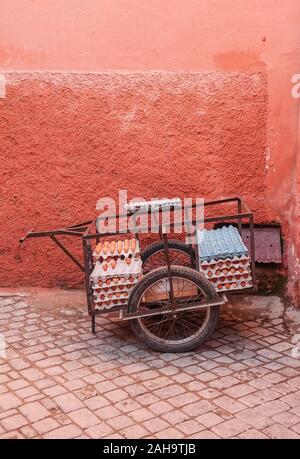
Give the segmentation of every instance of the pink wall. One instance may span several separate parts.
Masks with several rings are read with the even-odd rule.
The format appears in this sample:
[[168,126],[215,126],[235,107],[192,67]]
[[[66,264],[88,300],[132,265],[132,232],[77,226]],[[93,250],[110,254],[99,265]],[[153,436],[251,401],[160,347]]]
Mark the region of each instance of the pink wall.
[[[68,177],[69,152],[77,145],[103,159],[103,145],[100,141],[103,111],[90,119],[87,138],[86,133],[72,128],[85,121],[93,97],[106,107],[105,117],[121,118],[109,126],[105,120],[106,155],[114,154],[116,158],[122,158],[123,151],[136,151],[133,160],[140,159],[140,151],[168,151],[170,140],[167,134],[170,130],[175,132],[172,145],[177,149],[175,155],[192,150],[194,155],[185,154],[189,164],[204,163],[201,171],[196,165],[192,187],[183,181],[181,191],[198,193],[211,191],[196,185],[203,169],[217,184],[212,195],[229,194],[219,180],[226,156],[231,159],[231,142],[240,142],[239,151],[246,151],[247,166],[258,161],[257,170],[249,169],[257,185],[251,195],[245,185],[240,188],[241,193],[249,197],[259,219],[281,221],[287,239],[286,252],[290,273],[290,294],[294,294],[299,266],[300,250],[296,231],[291,224],[299,213],[296,194],[297,178],[296,142],[298,101],[291,97],[291,76],[299,72],[300,24],[300,6],[298,0],[244,0],[238,1],[222,0],[95,0],[87,2],[82,0],[11,1],[1,5],[0,28],[0,71],[25,72],[20,75],[8,73],[8,99],[0,99],[2,150],[5,166],[11,172],[22,164],[25,177],[34,176],[38,164],[43,184],[48,172],[44,166],[45,154],[52,174],[58,160],[60,170]],[[195,78],[203,84],[205,71],[205,92],[211,101],[216,93],[220,99],[210,106],[206,121],[194,114],[208,108],[196,92],[183,92],[181,102],[175,95],[179,80],[188,86],[190,77],[186,71],[196,72]],[[224,115],[232,98],[246,118],[243,125],[236,114],[225,121],[232,136],[227,146],[218,149],[210,137],[218,139],[225,122]],[[105,185],[112,194],[122,181],[115,158],[112,168],[105,162]],[[168,78],[168,71],[172,71],[169,83],[161,88],[157,101],[151,105],[147,116],[141,118],[149,88]],[[135,90],[140,96],[126,92],[116,98],[108,95],[110,85],[118,83],[122,94],[130,78],[135,78],[139,85]],[[64,179],[56,190],[61,207],[56,216],[63,219],[69,179]],[[6,182],[6,192],[17,195],[29,182],[21,179],[18,172],[16,182]],[[68,118],[67,122],[74,138],[73,144],[66,140],[66,131],[48,118],[59,121],[62,112]],[[13,262],[4,254],[5,264],[10,265],[9,274],[3,273],[2,284],[9,284],[15,279]],[[24,216],[22,228],[35,219],[35,213],[41,215],[43,210],[39,202],[32,203],[30,218]],[[122,115],[135,112],[136,118],[126,135],[122,129]],[[185,136],[179,142],[180,120],[187,116],[192,120],[185,127]],[[161,133],[145,139],[145,133],[138,130],[141,123],[151,131]],[[215,158],[209,151],[217,151],[220,167],[214,177],[213,167]],[[257,116],[262,123],[259,132],[252,129],[251,118]],[[160,108],[168,121],[161,132]],[[14,214],[13,198],[6,206],[9,215]],[[253,113],[249,107],[248,95],[257,103]],[[234,173],[239,177],[241,173],[239,157]],[[169,176],[167,189],[173,192],[173,178]],[[221,83],[214,93],[214,84],[210,85],[210,78]],[[60,78],[57,73],[38,74],[34,71],[64,72]],[[149,168],[141,180],[147,188]],[[69,72],[81,72],[81,82],[78,88],[77,76]],[[156,166],[167,159],[163,156],[156,160]],[[219,108],[224,96],[225,111]],[[86,179],[84,173],[79,188],[83,186]],[[256,100],[258,92],[267,96]],[[237,87],[237,74],[243,83]],[[94,77],[83,72],[97,72]],[[184,171],[184,161],[177,165]],[[79,202],[75,214],[80,216]],[[54,154],[52,149],[55,144],[58,152]],[[102,82],[108,80],[108,89]],[[92,87],[100,88],[97,94]],[[207,128],[206,138],[202,130]]]

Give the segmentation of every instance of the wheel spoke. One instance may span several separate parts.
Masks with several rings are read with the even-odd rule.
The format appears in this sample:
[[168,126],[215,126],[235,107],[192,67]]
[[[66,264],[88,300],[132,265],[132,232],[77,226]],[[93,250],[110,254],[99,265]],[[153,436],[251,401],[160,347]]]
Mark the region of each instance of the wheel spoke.
[[[183,341],[192,340],[199,335],[206,325],[210,315],[208,308],[192,310],[183,310],[179,311],[175,309],[174,312],[164,315],[159,312],[155,315],[137,319],[146,334],[165,343],[179,343]],[[164,277],[152,283],[142,294],[138,307],[138,311],[144,311],[151,310],[155,311],[155,307],[167,309],[172,309],[172,305],[169,296],[169,278],[167,272]],[[194,281],[185,276],[179,276],[172,275],[172,279],[176,304],[182,308],[186,305],[189,307],[202,301],[206,297],[201,288],[197,279]],[[149,308],[147,308],[147,303],[142,300],[147,297],[152,300],[149,304]],[[162,294],[167,298],[161,299]]]

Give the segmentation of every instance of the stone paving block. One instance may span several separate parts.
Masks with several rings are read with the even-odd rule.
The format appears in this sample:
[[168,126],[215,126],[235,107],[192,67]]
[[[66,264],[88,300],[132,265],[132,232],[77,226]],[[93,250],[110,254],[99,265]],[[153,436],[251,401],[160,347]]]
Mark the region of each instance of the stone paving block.
[[274,422],[271,418],[264,415],[262,411],[259,410],[254,408],[255,409],[248,409],[238,412],[236,415],[237,418],[241,419],[253,427],[259,430],[261,430],[270,425],[274,423]]
[[300,438],[300,423],[298,424],[293,426],[292,429],[292,430],[298,434],[298,438]]
[[169,397],[168,402],[177,408],[180,408],[196,401],[199,400],[199,396],[196,395],[192,393],[185,393],[170,398]]
[[277,424],[277,423],[270,426],[263,430],[263,434],[264,432],[269,438],[274,439],[295,439],[299,438],[299,435],[291,430],[280,424]]
[[122,430],[120,433],[124,438],[131,439],[137,439],[144,438],[148,433],[142,426],[138,425],[134,425]]
[[68,394],[59,395],[53,399],[58,406],[66,413],[77,410],[77,409],[82,408],[84,407],[83,403],[73,394],[72,393],[68,393]]
[[180,410],[174,410],[174,409],[164,414],[162,414],[162,418],[167,421],[170,425],[178,425],[182,422],[188,419],[189,419],[189,415]]
[[190,416],[195,417],[196,417],[209,411],[213,411],[215,407],[210,401],[206,400],[201,400],[188,405],[184,406],[182,410],[184,412]]
[[22,401],[15,395],[11,393],[7,393],[9,394],[4,394],[0,395],[0,410],[5,411],[10,409],[19,407],[22,403]]
[[93,397],[90,398],[84,401],[85,405],[91,410],[96,410],[100,408],[104,407],[111,404],[110,403],[109,400],[108,400],[104,397],[100,395],[99,396]]
[[70,439],[77,438],[81,433],[81,429],[77,426],[73,424],[68,424],[70,425],[63,426],[44,434],[43,438],[48,439]]
[[99,423],[99,419],[98,417],[94,415],[92,411],[86,408],[83,408],[78,410],[74,411],[68,413],[68,415],[71,419],[74,422],[82,428],[87,428],[95,425]]
[[238,435],[238,438],[243,439],[268,439],[269,437],[265,434],[262,432],[255,429],[250,429]]
[[107,423],[116,431],[123,429],[132,425],[136,423],[128,416],[126,415],[121,415],[107,420]]
[[290,408],[289,407],[288,405],[279,400],[274,400],[261,404],[263,405],[258,406],[257,409],[267,416],[272,416],[278,413],[286,411]]
[[117,416],[122,414],[122,412],[114,406],[109,405],[95,411],[95,413],[99,418],[101,420],[106,420]]
[[282,397],[281,396],[281,401],[285,403],[286,403],[292,407],[294,407],[300,405],[300,390],[291,394],[286,395]]
[[224,421],[223,418],[212,412],[201,415],[195,419],[206,428],[210,428],[219,424]]
[[108,435],[113,433],[113,429],[106,423],[105,422],[101,422],[100,424],[94,425],[90,427],[85,430],[85,434],[90,438],[97,439],[102,439]]
[[293,385],[291,386],[295,386],[295,387],[300,389],[300,375],[298,376],[297,376],[293,378],[288,380],[288,384]]
[[170,425],[168,422],[163,419],[159,418],[157,418],[154,423],[152,420],[150,420],[143,422],[143,426],[151,433],[153,434],[160,431],[165,429],[169,427]]
[[160,439],[180,439],[184,438],[184,434],[175,428],[170,427],[170,428],[165,429],[160,431],[155,434],[155,438]]
[[172,410],[172,411],[174,410],[173,406],[169,403],[163,400],[161,400],[157,402],[149,405],[148,407],[154,414],[158,416],[162,414],[164,414]]
[[255,389],[249,385],[247,384],[238,384],[233,387],[229,389],[226,389],[224,392],[231,397],[235,398],[239,398],[241,397],[249,394],[255,392]]
[[285,411],[287,412],[282,412],[275,415],[272,418],[275,422],[282,425],[286,427],[291,427],[299,423],[300,421],[300,417],[294,414],[289,411]]
[[226,396],[221,397],[214,400],[214,403],[225,410],[232,414],[234,414],[244,409],[245,409],[245,405],[244,405],[238,401],[237,401],[230,397]]
[[212,431],[218,435],[222,438],[237,438],[238,435],[247,430],[249,430],[249,425],[243,421],[239,419],[233,419],[225,421],[223,423],[219,424],[216,426],[212,427]]
[[25,404],[20,407],[20,410],[23,415],[28,419],[30,423],[33,423],[44,418],[49,417],[50,413],[42,404],[36,401],[34,402]]
[[23,416],[19,414],[18,414],[11,416],[1,420],[1,424],[4,429],[9,432],[10,431],[11,431],[19,429],[27,424],[28,424],[28,420]]
[[59,427],[59,423],[52,417],[48,417],[41,420],[32,424],[32,426],[38,433],[42,435],[46,433],[56,429]]

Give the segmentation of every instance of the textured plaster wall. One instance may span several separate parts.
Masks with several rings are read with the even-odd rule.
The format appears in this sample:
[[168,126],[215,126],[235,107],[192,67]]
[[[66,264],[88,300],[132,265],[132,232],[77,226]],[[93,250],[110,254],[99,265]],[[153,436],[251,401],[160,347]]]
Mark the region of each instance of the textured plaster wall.
[[197,73],[168,73],[164,72],[95,74],[7,73],[7,97],[0,103],[0,137],[3,186],[1,195],[2,223],[0,285],[17,284],[54,285],[67,282],[78,282],[79,278],[72,265],[56,247],[48,240],[30,240],[18,254],[18,237],[36,222],[40,228],[77,223],[93,216],[97,200],[102,196],[117,196],[118,189],[127,189],[129,197],[178,196],[200,196],[211,197],[241,194],[248,200],[258,220],[265,220],[267,211],[263,199],[264,185],[267,93],[266,74],[262,71],[250,73],[201,72]]
[[[291,75],[299,74],[300,34],[300,0],[105,0],[26,0],[11,0],[1,5],[0,26],[0,72],[8,71],[8,99],[0,99],[1,122],[0,131],[5,140],[0,146],[5,171],[16,168],[17,174],[13,178],[4,177],[4,210],[2,217],[15,214],[17,205],[21,216],[10,240],[15,241],[21,230],[32,226],[37,219],[46,226],[44,207],[53,224],[84,213],[78,188],[88,185],[84,200],[88,203],[87,216],[94,207],[94,198],[91,194],[96,177],[83,158],[102,166],[97,197],[101,196],[103,187],[114,192],[128,182],[117,166],[117,161],[140,159],[138,164],[132,165],[136,185],[131,190],[152,193],[206,193],[210,196],[237,191],[249,199],[258,220],[278,221],[282,224],[285,241],[285,260],[289,275],[289,294],[296,303],[300,269],[300,229],[299,168],[297,138],[297,119],[300,102],[291,97]],[[62,271],[55,277],[49,267],[46,276],[36,274],[37,268],[24,261],[17,266],[14,258],[15,246],[7,246],[4,238],[1,258],[3,262],[1,281],[6,286],[16,280],[20,283],[54,283],[61,275]],[[32,242],[24,250],[30,260],[36,243]],[[256,117],[260,123],[264,119],[264,128],[252,129]],[[33,201],[29,199],[27,185],[36,190]],[[242,178],[242,164],[246,174],[256,176],[249,181]],[[56,204],[50,218],[49,210],[54,192]],[[28,203],[24,213],[19,204],[20,199]],[[201,84],[190,85],[193,78],[200,78]],[[181,171],[176,173],[172,169],[174,160]],[[229,181],[229,176],[234,168],[236,179]],[[82,184],[73,174],[74,169],[81,176]],[[256,96],[258,86],[265,97]],[[186,176],[189,169],[192,179],[189,184]],[[71,208],[69,197],[77,196]],[[134,90],[128,83],[135,80]],[[166,176],[167,164],[172,171]],[[46,185],[44,175],[50,177]],[[249,183],[254,184],[252,193]]]

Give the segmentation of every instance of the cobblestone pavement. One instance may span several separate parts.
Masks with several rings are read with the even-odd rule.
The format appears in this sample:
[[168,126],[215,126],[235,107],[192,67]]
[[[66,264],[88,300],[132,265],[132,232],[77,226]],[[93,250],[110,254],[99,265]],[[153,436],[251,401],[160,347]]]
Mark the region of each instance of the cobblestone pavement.
[[247,320],[228,315],[221,318],[217,330],[209,341],[195,352],[183,354],[160,354],[145,348],[131,333],[128,324],[98,317],[97,334],[95,338],[90,331],[90,323],[84,309],[47,310],[30,305],[26,296],[21,294],[3,294],[0,299],[0,332],[6,339],[6,358],[0,359],[0,438],[238,438],[300,438],[300,359],[293,357],[291,338],[282,318]]

